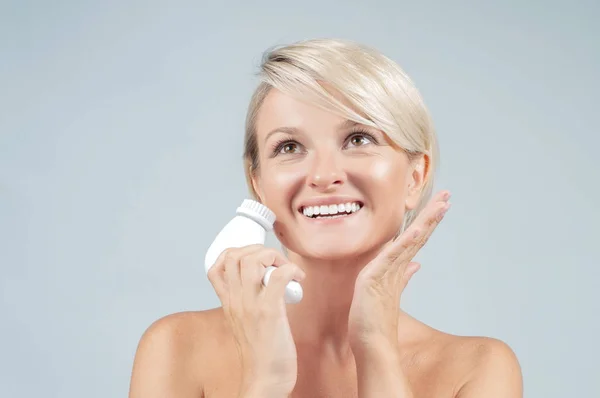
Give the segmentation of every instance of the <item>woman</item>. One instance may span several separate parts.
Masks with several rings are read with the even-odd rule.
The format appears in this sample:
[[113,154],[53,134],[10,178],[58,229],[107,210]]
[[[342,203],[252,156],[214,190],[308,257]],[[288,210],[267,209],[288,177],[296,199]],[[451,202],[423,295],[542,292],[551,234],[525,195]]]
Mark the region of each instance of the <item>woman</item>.
[[[437,331],[406,314],[399,308],[401,293],[419,265],[411,261],[449,209],[449,192],[443,191],[431,196],[437,152],[435,134],[426,108],[411,81],[396,64],[372,49],[341,40],[310,40],[268,52],[262,64],[262,81],[250,102],[245,139],[246,176],[253,196],[276,213],[275,232],[286,253],[258,245],[224,251],[208,274],[223,306],[215,310],[170,315],[154,323],[142,337],[134,362],[130,398],[175,397],[341,397],[413,397],[510,398],[522,396],[521,371],[510,347],[496,339],[456,336]],[[283,299],[284,286],[292,279],[301,282],[305,295],[300,303],[286,306]],[[260,282],[266,265],[277,265],[266,288]]]

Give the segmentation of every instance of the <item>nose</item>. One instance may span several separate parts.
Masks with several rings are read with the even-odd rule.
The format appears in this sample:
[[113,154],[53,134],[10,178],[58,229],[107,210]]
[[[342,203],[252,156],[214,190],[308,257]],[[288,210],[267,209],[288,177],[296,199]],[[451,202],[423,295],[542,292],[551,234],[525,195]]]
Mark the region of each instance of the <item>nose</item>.
[[341,185],[345,182],[346,177],[345,173],[338,163],[334,155],[328,153],[315,156],[313,161],[308,170],[307,183],[310,187],[325,192],[330,191]]

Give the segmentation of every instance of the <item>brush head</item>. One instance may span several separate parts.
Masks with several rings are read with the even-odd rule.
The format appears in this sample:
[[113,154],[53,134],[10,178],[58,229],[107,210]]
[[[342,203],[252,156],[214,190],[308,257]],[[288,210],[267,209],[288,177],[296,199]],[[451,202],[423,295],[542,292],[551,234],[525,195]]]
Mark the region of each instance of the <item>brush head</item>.
[[238,215],[242,215],[250,218],[259,224],[268,231],[273,229],[273,225],[276,219],[275,214],[268,208],[264,205],[254,200],[249,199],[245,199],[239,207],[237,208],[236,213]]

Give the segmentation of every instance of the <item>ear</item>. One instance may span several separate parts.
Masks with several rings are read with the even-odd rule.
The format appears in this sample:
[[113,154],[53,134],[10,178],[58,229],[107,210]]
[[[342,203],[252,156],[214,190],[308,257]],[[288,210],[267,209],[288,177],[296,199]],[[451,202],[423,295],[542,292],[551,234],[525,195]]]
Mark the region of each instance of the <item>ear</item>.
[[256,195],[259,202],[264,203],[264,196],[261,187],[260,180],[256,174],[257,173],[253,173],[250,177],[253,190]]
[[405,205],[408,210],[412,210],[416,208],[419,202],[420,197],[429,173],[430,161],[429,155],[425,154],[421,154],[410,162],[410,166],[408,170],[407,183],[408,181],[407,189],[407,193],[405,201]]

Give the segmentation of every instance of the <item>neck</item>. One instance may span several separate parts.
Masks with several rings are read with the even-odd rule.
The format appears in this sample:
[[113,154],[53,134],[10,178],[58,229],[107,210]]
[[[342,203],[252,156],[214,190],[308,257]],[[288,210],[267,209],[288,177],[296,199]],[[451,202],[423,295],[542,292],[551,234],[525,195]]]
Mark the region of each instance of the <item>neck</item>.
[[329,352],[343,358],[351,352],[348,340],[348,316],[353,297],[356,278],[364,266],[376,255],[372,253],[356,258],[332,261],[326,260],[305,258],[289,251],[288,258],[304,270],[306,277],[302,283],[303,293],[303,298],[301,302],[287,307],[289,321],[296,344],[303,347],[316,349],[322,352]]

